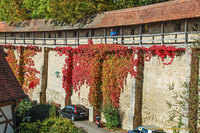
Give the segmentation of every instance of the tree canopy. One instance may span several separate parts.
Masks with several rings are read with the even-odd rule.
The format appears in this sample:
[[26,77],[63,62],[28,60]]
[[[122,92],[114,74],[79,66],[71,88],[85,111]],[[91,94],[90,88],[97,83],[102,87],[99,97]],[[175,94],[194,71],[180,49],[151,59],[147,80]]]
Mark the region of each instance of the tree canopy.
[[52,19],[60,22],[64,22],[74,24],[78,22],[82,21],[93,14],[94,14],[106,11],[121,9],[151,4],[167,1],[170,1],[168,0],[0,0],[0,21],[17,22],[18,22],[29,19]]

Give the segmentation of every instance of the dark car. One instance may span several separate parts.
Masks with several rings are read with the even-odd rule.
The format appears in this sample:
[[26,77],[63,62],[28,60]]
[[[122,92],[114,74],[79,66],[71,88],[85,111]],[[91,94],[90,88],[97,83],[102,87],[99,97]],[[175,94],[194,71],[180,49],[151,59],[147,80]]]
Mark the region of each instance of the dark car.
[[140,126],[133,130],[129,130],[128,133],[165,133],[163,130],[153,125],[147,125],[143,126]]
[[69,105],[65,107],[59,112],[61,113],[61,117],[67,118],[72,120],[73,121],[84,118],[88,118],[88,110],[85,106],[81,105]]

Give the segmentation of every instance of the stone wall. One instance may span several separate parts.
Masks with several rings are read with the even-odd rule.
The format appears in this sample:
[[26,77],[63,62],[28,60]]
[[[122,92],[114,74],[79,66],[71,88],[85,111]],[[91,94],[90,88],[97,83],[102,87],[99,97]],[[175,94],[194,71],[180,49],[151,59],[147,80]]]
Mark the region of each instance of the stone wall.
[[[143,118],[142,118],[144,126],[145,125],[155,125],[161,128],[167,129],[172,128],[172,127],[177,125],[177,123],[169,122],[168,123],[169,117],[169,111],[171,111],[168,106],[166,102],[169,101],[173,104],[174,103],[174,99],[172,98],[176,91],[176,93],[180,94],[183,90],[182,84],[186,81],[186,73],[187,67],[185,63],[185,56],[180,56],[182,57],[176,57],[172,63],[171,65],[163,65],[161,61],[159,61],[158,57],[153,57],[150,62],[145,62],[144,73],[143,94],[143,101],[142,114]],[[171,85],[174,84],[174,90],[169,90],[169,86]],[[172,130],[168,130],[168,132],[172,132]]]
[[[60,104],[62,109],[65,105],[65,95],[66,95],[65,91],[62,86],[62,68],[64,67],[65,61],[65,55],[61,56],[57,55],[57,52],[53,51],[51,51],[49,52],[48,69],[48,75],[47,90],[46,94],[47,98],[47,102],[50,103],[52,102]],[[58,71],[61,74],[57,77],[55,73]]]
[[[37,53],[32,59],[34,62],[35,66],[33,66],[37,69],[36,70],[40,71],[40,73],[42,72],[42,65],[44,60],[43,59],[43,51],[39,52],[37,52]],[[39,102],[40,100],[40,95],[41,87],[41,83],[40,81],[39,85],[36,86],[32,91],[30,95],[29,95],[32,100],[35,100]],[[42,74],[38,74],[36,76],[41,79],[40,77],[42,76],[40,75]]]
[[[158,56],[152,57],[151,61],[144,63],[144,71],[143,94],[142,119],[144,125],[155,125],[161,128],[168,129],[178,123],[168,122],[170,109],[168,107],[166,103],[167,101],[174,102],[172,97],[175,92],[180,93],[183,91],[183,87],[181,86],[187,79],[188,81],[186,71],[190,68],[187,61],[186,55],[189,59],[191,57],[187,54],[175,58],[171,65],[164,65],[159,61]],[[46,96],[46,102],[50,103],[54,102],[60,104],[62,109],[65,105],[65,99],[66,93],[62,86],[62,69],[65,63],[65,56],[60,56],[54,51],[49,51],[48,68],[48,77]],[[134,78],[131,78],[130,73],[127,78],[127,83],[124,88],[121,94],[120,99],[120,109],[122,121],[122,128],[127,129],[132,129],[133,118],[134,112],[134,89],[135,85]],[[77,92],[73,91],[71,98],[72,104],[82,104],[91,110],[91,106],[88,100],[89,88],[85,83]],[[41,72],[42,72],[42,68],[44,59],[44,51],[40,52],[37,55],[33,57],[35,64],[35,68]],[[41,82],[32,92],[30,99],[40,101]],[[174,90],[170,91],[168,88],[170,84],[174,84]],[[57,78],[55,73],[57,71],[61,73]],[[41,73],[40,75],[36,75],[41,78]],[[171,130],[166,131],[171,133]],[[166,62],[170,60],[171,59],[167,59]],[[106,119],[101,119],[104,121]]]
[[122,122],[122,128],[125,129],[132,129],[132,123],[129,121],[133,121],[133,118],[129,118],[129,117],[134,115],[134,110],[132,105],[131,107],[131,101],[130,103],[131,97],[131,90],[133,86],[133,83],[132,82],[134,77],[131,78],[131,76],[129,73],[127,79],[127,83],[124,87],[124,89],[121,93],[120,98],[120,111]]

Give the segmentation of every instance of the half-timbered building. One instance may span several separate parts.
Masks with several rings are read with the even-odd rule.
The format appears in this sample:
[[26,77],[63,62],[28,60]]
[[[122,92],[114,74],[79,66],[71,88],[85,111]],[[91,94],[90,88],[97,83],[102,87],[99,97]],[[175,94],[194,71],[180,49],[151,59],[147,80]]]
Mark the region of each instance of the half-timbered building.
[[15,116],[14,111],[16,104],[16,100],[21,98],[25,98],[26,96],[18,82],[18,81],[15,76],[5,58],[7,54],[1,49],[0,50],[0,133],[12,133],[14,132],[15,124]]

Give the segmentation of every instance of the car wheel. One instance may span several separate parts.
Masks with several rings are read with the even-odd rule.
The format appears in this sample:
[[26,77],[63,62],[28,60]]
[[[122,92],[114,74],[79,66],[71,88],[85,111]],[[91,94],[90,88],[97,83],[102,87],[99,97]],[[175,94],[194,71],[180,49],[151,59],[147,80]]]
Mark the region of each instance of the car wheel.
[[75,119],[73,115],[71,117],[71,121],[75,121]]

